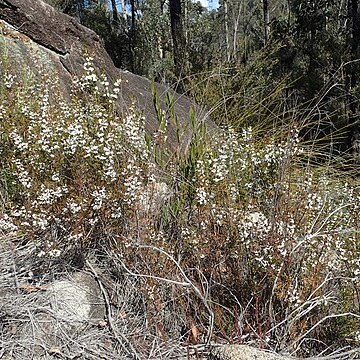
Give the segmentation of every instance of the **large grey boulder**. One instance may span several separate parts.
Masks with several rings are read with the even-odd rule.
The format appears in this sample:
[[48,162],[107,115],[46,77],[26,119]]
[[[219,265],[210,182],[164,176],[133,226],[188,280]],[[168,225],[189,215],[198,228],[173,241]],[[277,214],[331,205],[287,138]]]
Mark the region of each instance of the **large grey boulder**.
[[[208,360],[300,360],[300,358],[290,356],[286,356],[282,355],[272,352],[255,348],[248,345],[221,345],[212,347],[212,349]],[[302,360],[341,360],[360,359],[360,349],[353,349],[355,350],[339,352],[335,354],[327,356],[319,357],[306,358]]]
[[[5,52],[11,67],[20,71],[25,64],[31,65],[37,62],[48,71],[56,74],[64,91],[68,92],[71,77],[82,75],[86,55],[92,56],[95,68],[98,73],[105,73],[111,82],[122,79],[122,91],[118,106],[120,111],[125,111],[134,100],[140,110],[144,112],[147,131],[152,135],[158,128],[158,123],[153,104],[153,98],[150,88],[150,82],[146,79],[115,67],[110,57],[107,53],[100,38],[91,30],[79,24],[76,19],[62,13],[40,0],[0,0],[0,50]],[[180,95],[159,84],[155,84],[157,92],[162,97],[168,90],[175,99],[175,111],[181,124],[186,128],[189,123],[189,110],[194,105],[188,97]],[[169,124],[168,142],[172,148],[176,148],[176,131],[173,124]],[[204,118],[204,113],[197,107],[198,119]],[[184,138],[185,143],[189,135],[189,130]]]
[[291,357],[287,357],[270,352],[262,350],[246,345],[225,345],[223,346],[214,347],[211,352],[210,360],[295,360],[296,358]]
[[94,278],[90,275],[83,272],[77,272],[67,279],[58,280],[53,282],[47,287],[46,296],[50,305],[53,317],[60,321],[66,322],[73,325],[80,324],[91,324],[96,325],[105,318],[105,306],[103,298],[98,285]]

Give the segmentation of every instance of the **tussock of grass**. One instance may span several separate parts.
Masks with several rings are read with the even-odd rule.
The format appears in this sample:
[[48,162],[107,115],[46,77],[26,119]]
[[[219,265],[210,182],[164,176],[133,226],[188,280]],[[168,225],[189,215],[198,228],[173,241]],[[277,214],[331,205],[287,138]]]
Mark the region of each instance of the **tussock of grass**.
[[[0,231],[20,234],[35,247],[29,256],[36,266],[47,263],[52,272],[58,265],[84,267],[89,256],[95,252],[99,262],[106,257],[112,279],[137,279],[133,284],[143,303],[148,333],[165,341],[169,339],[198,342],[222,339],[237,343],[254,342],[261,347],[301,355],[359,344],[359,256],[359,185],[354,179],[329,164],[311,165],[317,145],[302,140],[303,125],[292,115],[292,122],[281,121],[281,126],[273,131],[261,132],[229,122],[210,138],[204,124],[192,119],[193,134],[188,148],[169,157],[163,148],[167,119],[159,112],[159,131],[152,140],[145,135],[142,116],[132,107],[124,117],[117,116],[115,102],[120,90],[118,84],[108,84],[107,79],[96,76],[89,58],[84,66],[84,76],[74,82],[70,99],[62,99],[53,80],[45,78],[40,84],[23,85],[20,78],[0,83],[1,152],[0,156],[1,204]],[[252,105],[246,109],[245,118],[253,118],[258,107]],[[4,67],[2,79],[11,79],[11,72]],[[273,96],[278,104],[281,91],[277,89]],[[272,106],[272,115],[282,107]],[[269,121],[267,112],[264,116],[265,124]]]

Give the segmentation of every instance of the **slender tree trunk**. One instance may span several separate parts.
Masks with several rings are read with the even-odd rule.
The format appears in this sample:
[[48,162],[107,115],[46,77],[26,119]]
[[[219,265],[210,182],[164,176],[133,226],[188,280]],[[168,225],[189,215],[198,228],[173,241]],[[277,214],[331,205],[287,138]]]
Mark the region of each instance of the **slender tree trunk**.
[[135,73],[136,72],[135,59],[135,55],[134,48],[135,50],[136,32],[136,17],[135,0],[130,0],[131,12],[131,21],[129,35],[129,47],[130,53],[131,71]]
[[135,4],[135,0],[130,0],[131,10],[131,30],[134,34],[135,31],[136,21],[136,13]]
[[240,1],[242,2],[238,4],[238,12],[236,20],[234,24],[234,28],[233,43],[233,56],[237,61],[237,47],[238,41],[237,43],[238,37],[238,31],[240,23],[240,18],[242,11],[243,1]]
[[[185,40],[183,27],[182,22],[182,11],[181,0],[170,0],[169,5],[171,29],[173,45],[174,67],[174,71],[177,78],[179,81],[186,73],[186,50],[185,48],[186,44]],[[183,86],[184,85],[180,84],[180,90],[183,90]]]
[[290,26],[291,22],[291,0],[288,0],[287,3],[287,25]]
[[229,25],[228,5],[228,4],[227,0],[223,0],[224,10],[225,29],[226,47],[226,58],[229,63],[231,59],[230,44]]
[[[351,22],[351,60],[354,61],[358,60],[359,58],[360,24],[360,20],[359,16],[360,16],[358,0],[350,0]],[[351,87],[353,88],[357,85],[358,81],[357,76],[357,68],[359,67],[354,64],[355,66],[352,67],[351,78]]]
[[127,19],[126,10],[125,0],[120,0],[121,8],[121,12],[122,16],[125,20]]
[[[164,47],[165,42],[164,37],[166,36],[165,34],[161,34],[161,35],[158,39],[158,47],[159,59],[161,60],[165,58],[165,50],[164,52],[165,45]],[[164,14],[164,10],[165,0],[159,0],[161,16]]]
[[[350,37],[351,53],[351,62],[349,69],[350,84],[349,89],[349,94],[359,83],[358,74],[360,70],[359,62],[360,56],[360,17],[359,0],[349,0],[348,7],[348,18],[350,25],[349,33]],[[357,161],[360,161],[360,131],[358,99],[351,95],[349,97],[349,108],[350,112],[349,119],[350,132],[347,146],[357,158]]]
[[263,0],[263,12],[264,30],[264,46],[266,46],[267,45],[269,41],[270,29],[270,24],[269,7],[268,0]]
[[[119,20],[118,13],[116,5],[116,0],[111,0],[112,10],[113,21],[114,25],[117,25]],[[107,0],[104,1],[107,2]]]

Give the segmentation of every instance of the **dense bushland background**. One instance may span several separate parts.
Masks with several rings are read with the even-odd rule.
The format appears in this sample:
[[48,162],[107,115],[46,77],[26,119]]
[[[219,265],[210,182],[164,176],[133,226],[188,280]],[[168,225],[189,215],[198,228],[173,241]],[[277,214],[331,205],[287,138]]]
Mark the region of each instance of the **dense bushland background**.
[[[316,126],[309,126],[306,131],[310,137],[324,138],[333,137],[330,151],[358,152],[359,134],[358,101],[360,37],[360,1],[326,0],[317,1],[299,0],[294,1],[276,0],[269,1],[219,0],[219,6],[211,11],[201,6],[200,2],[189,0],[90,0],[47,0],[52,4],[94,30],[104,39],[107,50],[117,66],[162,82],[173,85],[179,90],[195,96],[198,101],[213,109],[220,109],[212,114],[213,119],[222,124],[226,120],[233,122],[240,110],[250,102],[259,107],[255,114],[270,114],[276,104],[268,104],[268,98],[279,85],[285,83],[282,100],[278,106],[282,106],[282,112],[291,114],[294,106],[300,106],[302,116],[311,122],[315,121]],[[248,120],[253,124],[258,120],[263,121],[264,115],[257,118],[253,115]],[[223,107],[218,107],[219,102],[224,103]]]

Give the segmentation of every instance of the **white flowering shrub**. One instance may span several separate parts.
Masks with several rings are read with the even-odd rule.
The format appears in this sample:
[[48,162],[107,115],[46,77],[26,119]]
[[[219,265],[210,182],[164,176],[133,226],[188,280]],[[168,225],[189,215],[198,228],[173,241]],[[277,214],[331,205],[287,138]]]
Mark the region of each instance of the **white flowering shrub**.
[[[191,150],[181,169],[176,203],[187,197],[187,206],[178,211],[177,218],[186,219],[178,235],[186,251],[189,266],[196,266],[204,272],[205,277],[222,285],[214,286],[214,297],[220,303],[224,293],[220,286],[226,286],[242,305],[247,307],[248,325],[240,329],[233,325],[242,335],[245,327],[250,326],[255,329],[258,337],[270,347],[275,337],[280,343],[293,340],[307,329],[316,324],[319,319],[335,312],[358,311],[352,303],[354,296],[340,288],[358,288],[359,256],[360,193],[355,181],[343,174],[334,174],[324,167],[303,166],[307,146],[300,143],[297,129],[291,129],[283,140],[273,140],[269,137],[257,140],[250,127],[239,134],[231,129],[223,130],[211,147],[201,150],[195,162],[191,157]],[[219,321],[227,317],[219,306]],[[240,305],[232,298],[227,305]],[[350,330],[345,336],[352,336]]]
[[[20,80],[3,66],[0,84],[0,205],[0,233],[17,232],[33,238],[38,245],[38,257],[59,257],[66,251],[90,248],[109,238],[108,246],[122,251],[121,259],[145,274],[149,282],[144,288],[155,288],[154,273],[158,280],[180,272],[173,259],[178,259],[188,279],[199,285],[215,315],[215,328],[223,335],[241,341],[252,335],[264,345],[275,348],[286,347],[296,351],[308,334],[320,341],[326,339],[328,322],[321,320],[335,314],[354,314],[359,301],[360,249],[359,229],[360,199],[358,184],[345,174],[332,173],[329,168],[306,165],[306,145],[299,140],[299,129],[291,125],[282,138],[260,137],[250,127],[238,132],[231,128],[219,129],[214,139],[209,139],[204,124],[191,120],[193,135],[188,147],[171,155],[163,147],[167,142],[168,113],[158,105],[159,128],[152,140],[147,138],[144,129],[144,117],[132,106],[126,116],[119,117],[116,111],[116,101],[120,93],[120,80],[111,85],[106,78],[97,75],[89,58],[84,65],[84,76],[74,80],[71,96],[65,98],[59,91],[56,82],[45,74],[41,83]],[[204,301],[199,295],[190,301],[181,294],[171,299],[184,314],[190,313],[191,322],[206,323],[201,307]],[[354,329],[359,322],[346,322],[331,328],[337,335],[356,340]],[[162,249],[160,254],[142,257],[134,252],[134,243],[139,242]],[[158,304],[166,300],[152,290],[150,300],[154,302],[154,320]]]
[[[119,93],[120,80],[111,87],[105,79],[97,76],[90,59],[84,64],[85,74],[79,79],[75,79],[71,99],[65,99],[58,93],[56,85],[49,79],[40,84],[28,87],[20,87],[3,94],[1,112],[2,146],[0,150],[4,162],[3,169],[7,169],[11,175],[9,182],[14,189],[13,197],[14,201],[9,215],[22,230],[34,234],[38,239],[40,234],[50,233],[54,234],[48,244],[41,244],[42,248],[38,255],[42,255],[48,250],[59,254],[63,246],[77,247],[100,236],[104,236],[115,228],[122,228],[126,216],[131,218],[131,212],[135,210],[142,198],[142,189],[148,178],[149,149],[146,143],[142,116],[136,112],[135,108],[130,108],[127,116],[120,119],[115,112],[114,103]],[[6,81],[5,88],[10,89],[10,84]],[[13,79],[9,76],[5,79]]]

